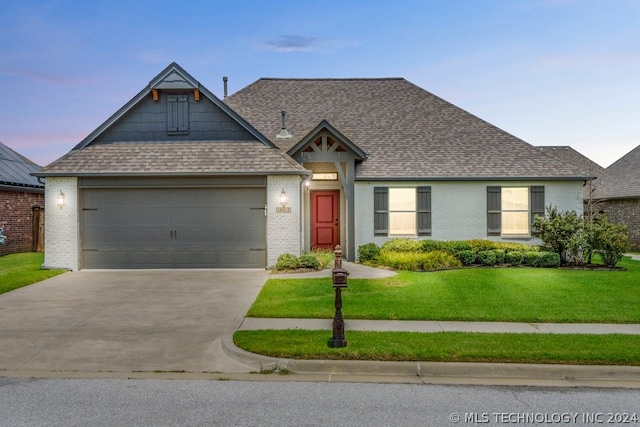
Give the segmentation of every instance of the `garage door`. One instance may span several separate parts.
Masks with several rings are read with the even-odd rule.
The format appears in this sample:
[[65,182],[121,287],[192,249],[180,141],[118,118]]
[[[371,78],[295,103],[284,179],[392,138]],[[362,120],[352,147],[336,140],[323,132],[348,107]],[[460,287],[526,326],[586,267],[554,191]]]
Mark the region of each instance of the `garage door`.
[[265,209],[266,193],[264,188],[91,188],[82,190],[82,205],[81,240],[83,268],[247,268],[266,267],[266,226]]

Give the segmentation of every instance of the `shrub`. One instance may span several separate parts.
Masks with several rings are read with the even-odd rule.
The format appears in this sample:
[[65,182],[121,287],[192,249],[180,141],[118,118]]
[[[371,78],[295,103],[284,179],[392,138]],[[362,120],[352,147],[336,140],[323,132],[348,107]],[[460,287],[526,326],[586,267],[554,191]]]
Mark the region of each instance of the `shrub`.
[[382,246],[381,249],[394,252],[408,252],[419,251],[421,246],[421,241],[404,238],[395,238],[385,242]]
[[492,250],[497,248],[497,243],[492,241],[481,239],[472,239],[467,241],[471,249],[477,252]]
[[517,266],[523,263],[523,253],[518,251],[510,251],[512,252],[507,252],[505,255],[505,261],[512,266]]
[[516,251],[519,252],[535,251],[538,249],[537,247],[522,243],[504,242],[498,242],[497,245],[498,249],[502,249],[507,253]]
[[398,270],[420,271],[450,268],[456,268],[461,266],[460,261],[452,255],[442,251],[434,251],[426,253],[416,252],[399,252],[383,250],[379,255],[378,260],[380,264]]
[[505,250],[501,249],[497,249],[493,251],[495,255],[495,263],[497,264],[501,264],[505,262]]
[[472,250],[462,250],[456,254],[456,257],[460,260],[463,265],[470,265],[474,263],[476,259],[476,252]]
[[528,251],[523,253],[523,264],[533,267],[537,267],[539,264],[539,252],[532,251]]
[[548,251],[538,252],[538,257],[537,266],[547,268],[559,267],[561,261],[560,257],[557,253]]
[[319,269],[321,264],[317,257],[313,254],[311,253],[307,253],[302,255],[298,258],[298,267],[300,268],[304,268]]
[[536,216],[532,228],[532,235],[539,238],[543,241],[543,245],[550,250],[560,255],[562,262],[567,262],[567,256],[571,238],[583,227],[583,219],[574,211],[558,212],[556,207],[549,206],[547,209],[547,217]]
[[630,246],[627,233],[627,227],[623,225],[615,225],[610,223],[605,215],[600,215],[595,218],[593,223],[589,225],[589,233],[594,251],[600,255],[605,265],[612,268],[618,263],[624,253],[630,249]]
[[380,247],[379,247],[374,243],[366,243],[368,244],[361,245],[358,249],[358,257],[361,262],[367,262],[374,261],[379,255],[381,251]]
[[334,259],[334,251],[327,249],[314,249],[311,253],[316,257],[320,265],[317,269],[322,269],[326,268],[332,264]]
[[590,245],[588,232],[583,228],[581,228],[574,233],[569,239],[565,251],[564,258],[568,264],[569,263],[579,265],[584,264],[586,259],[590,257],[592,250]]
[[289,253],[285,253],[280,255],[277,260],[275,267],[276,270],[290,270],[298,268],[299,262],[298,257],[294,255]]
[[420,250],[424,252],[429,252],[439,250],[443,250],[442,247],[444,242],[439,241],[435,240],[421,240],[420,243]]
[[484,250],[486,251],[481,251],[477,253],[477,260],[479,264],[491,266],[495,265],[496,261],[496,256],[494,251],[492,250]]

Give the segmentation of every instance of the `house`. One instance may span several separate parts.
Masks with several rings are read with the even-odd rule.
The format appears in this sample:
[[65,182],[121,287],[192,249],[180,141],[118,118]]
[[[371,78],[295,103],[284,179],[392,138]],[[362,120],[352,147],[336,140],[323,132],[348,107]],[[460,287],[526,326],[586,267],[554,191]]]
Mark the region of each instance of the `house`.
[[600,181],[594,193],[594,198],[598,203],[598,210],[606,214],[611,223],[623,224],[627,225],[629,238],[633,250],[640,250],[640,145],[605,169],[598,181]]
[[604,168],[571,147],[567,146],[538,146],[537,148],[542,152],[546,154],[557,158],[562,161],[573,165],[584,175],[591,178],[585,184],[583,188],[584,210],[585,217],[591,213],[598,213],[598,202],[594,197],[595,191],[601,180],[600,178],[606,169]]
[[0,142],[0,226],[7,237],[6,243],[0,246],[0,255],[23,252],[42,251],[44,234],[43,230],[44,222],[44,185],[29,173],[38,171],[40,167]]
[[64,156],[36,173],[46,178],[47,228],[45,266],[70,268],[271,267],[281,253],[299,254],[312,248],[330,248],[340,243],[348,260],[355,260],[358,246],[370,242],[382,243],[393,236],[438,240],[476,238],[531,242],[530,227],[533,215],[543,214],[545,204],[581,211],[584,173],[403,79],[261,79],[228,97],[221,100],[175,63],[171,63],[138,94]]

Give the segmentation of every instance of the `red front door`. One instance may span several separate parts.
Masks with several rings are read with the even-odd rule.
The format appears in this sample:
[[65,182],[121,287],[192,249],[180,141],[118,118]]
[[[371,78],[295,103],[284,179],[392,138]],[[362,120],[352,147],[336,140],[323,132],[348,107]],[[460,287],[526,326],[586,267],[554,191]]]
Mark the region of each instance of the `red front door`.
[[340,228],[339,221],[339,191],[311,191],[311,245],[312,249],[318,248],[325,249],[334,249],[336,245],[340,245],[340,239],[339,232]]

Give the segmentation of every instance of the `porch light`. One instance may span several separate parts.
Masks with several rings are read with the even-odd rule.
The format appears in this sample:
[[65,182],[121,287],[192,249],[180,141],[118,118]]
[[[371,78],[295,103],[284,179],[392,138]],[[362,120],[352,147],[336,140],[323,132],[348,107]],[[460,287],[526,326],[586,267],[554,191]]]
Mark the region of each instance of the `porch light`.
[[59,208],[60,208],[61,210],[65,203],[64,202],[64,194],[60,189],[60,191],[56,198],[56,203]]
[[282,191],[279,196],[279,201],[283,208],[286,205],[288,200],[286,192],[285,192],[283,188]]
[[310,190],[309,189],[311,185],[311,181],[310,179],[306,179],[304,182],[304,186],[306,190]]

